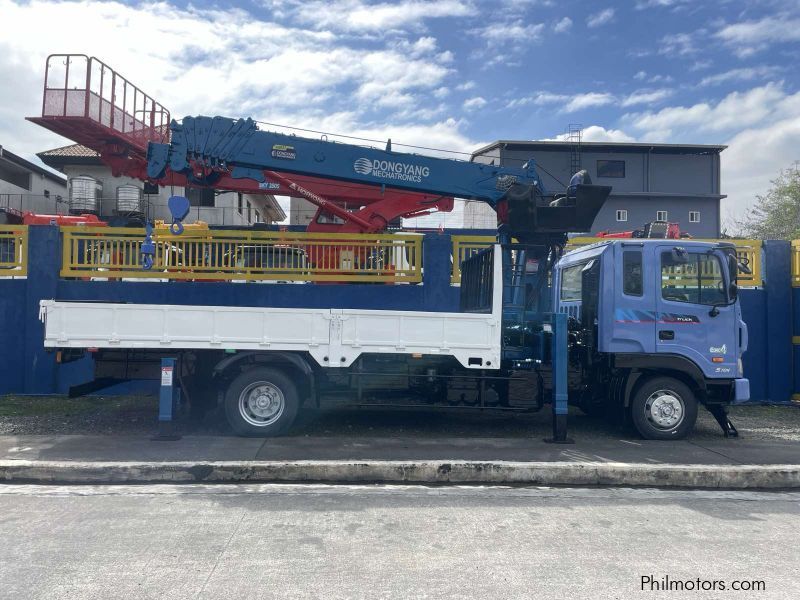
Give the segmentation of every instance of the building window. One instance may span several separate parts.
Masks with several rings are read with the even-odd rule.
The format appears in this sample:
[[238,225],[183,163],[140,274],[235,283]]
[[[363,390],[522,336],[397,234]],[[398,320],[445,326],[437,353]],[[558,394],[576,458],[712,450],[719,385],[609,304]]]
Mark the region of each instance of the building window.
[[692,223],[699,223],[700,221],[700,212],[698,211],[690,211],[689,214],[689,222]]
[[628,218],[628,211],[626,210],[617,210],[616,213],[616,221],[619,222],[627,222]]
[[255,221],[256,223],[260,223],[261,221],[261,217],[260,213],[256,208],[255,213]]
[[641,251],[624,251],[623,256],[623,293],[627,295],[638,296],[643,296],[643,280],[642,255]]
[[213,189],[209,188],[195,188],[187,187],[185,190],[186,196],[191,206],[210,207],[214,207],[215,203],[215,194]]
[[248,222],[252,222],[252,207],[251,203],[248,199],[246,202],[247,213],[246,214],[246,218]]
[[662,221],[666,222],[668,219],[668,212],[666,211],[657,211],[656,216],[656,221]]
[[239,214],[243,214],[243,194],[238,192],[237,197],[237,207]]
[[625,178],[625,161],[619,160],[597,160],[597,177],[616,178]]

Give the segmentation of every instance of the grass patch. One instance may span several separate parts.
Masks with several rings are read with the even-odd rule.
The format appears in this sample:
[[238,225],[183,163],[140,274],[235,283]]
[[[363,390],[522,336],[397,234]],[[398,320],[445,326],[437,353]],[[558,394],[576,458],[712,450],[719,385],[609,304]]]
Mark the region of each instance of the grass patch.
[[88,396],[73,398],[69,398],[65,396],[0,396],[0,417],[25,416],[63,416],[78,415],[102,412],[122,412],[139,409],[143,407],[152,407],[156,402],[153,397],[139,396],[102,397]]

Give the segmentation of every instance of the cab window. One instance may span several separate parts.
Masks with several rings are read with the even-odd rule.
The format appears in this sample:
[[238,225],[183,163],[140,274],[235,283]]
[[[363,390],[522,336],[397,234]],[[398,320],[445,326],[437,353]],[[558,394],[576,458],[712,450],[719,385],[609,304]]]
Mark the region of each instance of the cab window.
[[582,296],[582,271],[586,263],[584,262],[563,269],[561,276],[560,300],[564,301],[580,301]]
[[643,284],[642,255],[641,251],[623,251],[623,292],[625,295],[638,296],[643,296]]
[[704,253],[687,253],[685,261],[677,259],[672,252],[662,252],[661,257],[661,282],[662,296],[665,300],[710,305],[727,304],[727,297],[721,262],[717,256]]

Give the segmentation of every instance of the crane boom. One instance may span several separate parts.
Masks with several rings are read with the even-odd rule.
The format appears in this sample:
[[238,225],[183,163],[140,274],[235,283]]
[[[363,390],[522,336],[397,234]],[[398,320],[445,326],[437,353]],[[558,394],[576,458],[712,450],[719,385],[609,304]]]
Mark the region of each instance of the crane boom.
[[259,182],[267,181],[271,171],[297,174],[383,187],[388,186],[416,193],[428,193],[486,202],[497,211],[509,234],[525,242],[544,243],[544,238],[565,237],[567,232],[588,230],[611,189],[604,186],[578,185],[562,198],[547,196],[532,159],[519,168],[505,167],[392,151],[390,143],[382,149],[260,130],[253,119],[197,116],[184,118],[181,124],[172,120],[170,143],[150,142],[147,154],[147,176],[158,181],[169,171],[180,174],[196,184],[213,186],[222,178],[249,179]]

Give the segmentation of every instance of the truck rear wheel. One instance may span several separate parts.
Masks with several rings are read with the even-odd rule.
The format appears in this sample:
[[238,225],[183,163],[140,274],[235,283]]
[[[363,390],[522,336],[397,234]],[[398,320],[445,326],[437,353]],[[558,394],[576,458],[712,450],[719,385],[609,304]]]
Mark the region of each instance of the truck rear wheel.
[[226,391],[224,404],[227,419],[234,431],[239,435],[257,437],[270,437],[284,434],[294,422],[299,406],[299,400],[296,387],[285,373],[277,369],[268,367],[254,367],[243,372],[233,380]]
[[646,439],[661,440],[682,439],[693,429],[698,413],[697,401],[691,389],[681,381],[670,377],[654,377],[647,380],[635,391],[630,405],[632,421],[638,432]]

